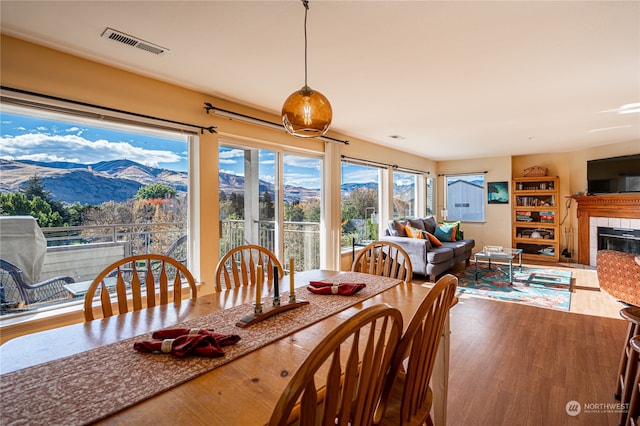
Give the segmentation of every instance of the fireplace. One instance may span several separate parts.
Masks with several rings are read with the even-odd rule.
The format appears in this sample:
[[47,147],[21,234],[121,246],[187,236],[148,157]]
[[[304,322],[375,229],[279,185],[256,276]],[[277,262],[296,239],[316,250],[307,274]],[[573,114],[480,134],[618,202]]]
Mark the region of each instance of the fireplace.
[[613,250],[636,254],[640,254],[640,229],[630,229],[606,227],[597,227],[597,250]]
[[[598,228],[601,227],[640,231],[640,194],[633,194],[613,195],[579,196],[571,197],[577,201],[578,233],[578,263],[586,265],[596,266],[596,254],[598,250]],[[634,232],[629,235],[638,235]]]

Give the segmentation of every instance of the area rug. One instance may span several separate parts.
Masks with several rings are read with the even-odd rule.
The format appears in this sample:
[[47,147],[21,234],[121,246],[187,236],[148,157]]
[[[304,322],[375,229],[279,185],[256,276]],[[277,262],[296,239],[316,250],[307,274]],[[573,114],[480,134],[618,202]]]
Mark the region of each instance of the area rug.
[[522,272],[518,266],[513,267],[513,283],[509,283],[508,270],[508,265],[500,265],[492,264],[490,270],[487,264],[478,264],[478,272],[476,281],[476,268],[473,264],[454,274],[459,278],[458,289],[459,293],[475,296],[520,303],[559,310],[568,311],[570,307],[572,272],[568,271],[545,268],[523,267]]

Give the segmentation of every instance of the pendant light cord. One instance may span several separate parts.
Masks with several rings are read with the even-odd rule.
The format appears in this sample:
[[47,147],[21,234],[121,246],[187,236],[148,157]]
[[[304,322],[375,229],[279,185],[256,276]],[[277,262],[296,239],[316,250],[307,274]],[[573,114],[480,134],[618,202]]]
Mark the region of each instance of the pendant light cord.
[[304,37],[305,47],[304,51],[305,57],[305,82],[304,86],[308,88],[307,81],[307,28],[307,13],[309,8],[308,1],[309,0],[302,0],[303,5],[305,8],[304,30]]

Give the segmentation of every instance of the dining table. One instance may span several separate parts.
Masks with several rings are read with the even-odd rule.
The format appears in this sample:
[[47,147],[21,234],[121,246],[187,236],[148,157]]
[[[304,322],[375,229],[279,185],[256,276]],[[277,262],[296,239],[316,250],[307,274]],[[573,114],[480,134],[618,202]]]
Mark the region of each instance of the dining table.
[[[241,328],[241,317],[252,310],[256,297],[256,286],[246,286],[203,295],[199,297],[92,321],[52,329],[14,338],[0,346],[0,399],[2,406],[0,425],[23,421],[29,424],[96,424],[109,425],[132,424],[153,424],[262,425],[267,424],[278,399],[299,366],[326,335],[360,310],[373,305],[384,303],[401,310],[405,329],[430,288],[424,285],[408,283],[401,280],[354,272],[313,270],[295,273],[291,288],[288,274],[278,284],[285,305],[292,289],[301,306]],[[150,332],[175,327],[208,327],[211,323],[216,331],[242,336],[238,343],[224,348],[226,354],[219,358],[188,357],[180,358],[170,354],[142,354],[132,349],[132,343],[150,339]],[[447,319],[439,348],[432,380],[434,399],[433,413],[435,424],[446,424],[446,400],[449,354],[449,323]],[[334,283],[355,282],[367,284],[365,289],[352,296],[311,294],[306,288],[311,281]],[[259,299],[266,306],[270,304],[274,289],[265,286]]]

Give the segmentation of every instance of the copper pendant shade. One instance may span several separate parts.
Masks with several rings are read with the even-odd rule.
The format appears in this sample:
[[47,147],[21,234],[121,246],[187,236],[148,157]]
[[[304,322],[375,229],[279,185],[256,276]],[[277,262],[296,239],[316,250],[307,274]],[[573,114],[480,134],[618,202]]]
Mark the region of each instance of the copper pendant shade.
[[306,26],[308,6],[308,0],[302,0],[305,11],[304,33],[305,37],[305,85],[299,90],[291,94],[284,103],[282,109],[282,120],[285,128],[291,135],[302,137],[315,137],[324,135],[328,130],[332,120],[332,108],[330,103],[326,97],[321,93],[310,88],[307,84],[307,45]]

